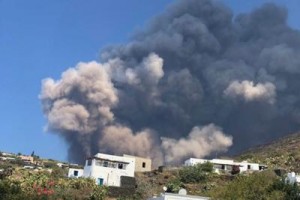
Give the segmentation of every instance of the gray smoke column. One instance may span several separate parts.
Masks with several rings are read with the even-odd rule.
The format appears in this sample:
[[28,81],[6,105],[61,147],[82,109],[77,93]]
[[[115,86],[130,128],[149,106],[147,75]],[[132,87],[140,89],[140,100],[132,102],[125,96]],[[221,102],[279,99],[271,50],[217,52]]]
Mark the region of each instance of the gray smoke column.
[[232,11],[216,0],[180,0],[171,6],[162,14],[154,18],[144,30],[138,33],[126,44],[108,47],[102,50],[100,62],[81,63],[63,73],[60,80],[44,79],[40,96],[45,114],[48,120],[48,128],[63,137],[70,146],[69,157],[71,161],[82,162],[87,156],[100,152],[119,154],[125,153],[154,158],[156,164],[179,162],[188,157],[206,157],[218,152],[237,153],[247,148],[299,130],[300,124],[300,95],[299,91],[300,79],[300,33],[287,25],[287,10],[274,4],[266,4],[256,10],[233,17]]
[[188,138],[180,138],[179,140],[167,138],[162,138],[162,149],[164,149],[165,155],[165,161],[168,162],[180,161],[188,156],[188,155],[193,156],[200,158],[207,156],[214,152],[219,152],[226,151],[228,147],[232,146],[232,137],[227,136],[223,133],[219,127],[217,127],[213,124],[210,124],[204,127],[194,127],[187,137]]

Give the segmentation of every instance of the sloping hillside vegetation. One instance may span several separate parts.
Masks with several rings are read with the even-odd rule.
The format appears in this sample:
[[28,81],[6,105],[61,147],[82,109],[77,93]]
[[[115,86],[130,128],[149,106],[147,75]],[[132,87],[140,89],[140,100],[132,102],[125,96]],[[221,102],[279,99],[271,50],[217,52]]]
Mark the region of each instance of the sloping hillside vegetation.
[[70,179],[66,177],[67,168],[59,168],[56,161],[39,159],[44,166],[33,169],[25,169],[21,164],[19,160],[1,162],[0,167],[4,170],[0,174],[0,200],[37,199],[57,199],[61,200],[70,199],[85,199],[102,200],[106,199],[113,200],[143,200],[163,192],[163,186],[167,187],[167,192],[176,193],[182,188],[185,188],[190,195],[206,196],[216,200],[230,200],[234,199],[249,200],[255,199],[256,200],[295,200],[300,199],[299,192],[300,194],[299,186],[292,184],[287,184],[284,179],[285,173],[276,174],[277,169],[287,172],[293,171],[300,172],[300,134],[294,134],[268,144],[253,148],[234,158],[237,160],[244,160],[266,164],[269,169],[262,172],[245,173],[241,174],[226,172],[219,174],[214,173],[212,164],[208,163],[194,166],[175,168],[164,168],[150,172],[140,173],[136,173],[136,186],[135,191],[129,194],[125,192],[116,193],[113,188],[95,186],[94,180],[84,178],[74,179]]
[[274,169],[278,168],[279,169],[284,169],[288,171],[294,171],[300,174],[300,133],[296,133],[298,134],[293,134],[264,145],[258,146],[251,149],[245,152],[240,155],[236,156],[236,159],[241,160],[246,160],[266,164],[269,168]]

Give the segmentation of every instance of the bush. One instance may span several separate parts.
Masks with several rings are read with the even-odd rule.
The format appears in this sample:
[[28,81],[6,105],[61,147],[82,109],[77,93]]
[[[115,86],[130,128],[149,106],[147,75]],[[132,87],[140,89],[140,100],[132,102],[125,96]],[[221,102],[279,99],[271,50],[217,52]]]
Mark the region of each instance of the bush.
[[179,190],[184,187],[183,183],[178,179],[174,179],[170,181],[169,181],[166,186],[167,187],[167,191],[166,192],[174,193],[178,193]]
[[284,199],[293,200],[299,200],[300,198],[299,193],[300,195],[300,189],[297,183],[293,184],[289,184],[285,182],[285,180],[281,179],[283,180],[277,180],[275,181],[270,189],[271,190],[280,191],[284,193]]
[[19,182],[14,182],[7,180],[0,180],[0,200],[7,200],[27,199],[25,193],[22,192],[21,186]]
[[50,162],[52,161],[48,162],[44,162],[44,167],[47,168],[54,168],[58,167],[56,163],[54,162]]
[[108,191],[107,187],[103,186],[99,186],[94,184],[93,190],[90,196],[90,200],[104,200],[106,197],[108,193]]
[[237,175],[234,180],[228,183],[227,185],[215,188],[211,193],[212,199],[217,199],[217,200],[221,199],[228,200],[236,199],[251,200],[259,200],[294,199],[292,198],[285,198],[286,194],[281,185],[278,185],[278,179],[275,174],[267,171],[266,172],[256,173],[247,176],[245,175]]
[[66,169],[59,168],[58,166],[54,168],[53,169],[51,174],[53,178],[62,178],[66,177],[67,173]]
[[194,166],[190,166],[182,168],[179,172],[179,177],[181,182],[182,181],[184,183],[198,183],[204,181],[206,181],[209,173],[211,173],[213,170],[213,165],[210,163],[209,162],[202,164],[198,164]]

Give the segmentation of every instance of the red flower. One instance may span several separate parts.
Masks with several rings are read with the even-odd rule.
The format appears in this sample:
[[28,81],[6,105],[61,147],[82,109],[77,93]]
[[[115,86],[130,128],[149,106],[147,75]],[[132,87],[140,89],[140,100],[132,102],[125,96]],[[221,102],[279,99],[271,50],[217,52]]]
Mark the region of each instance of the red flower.
[[51,186],[55,185],[55,182],[53,181],[49,181],[48,185]]

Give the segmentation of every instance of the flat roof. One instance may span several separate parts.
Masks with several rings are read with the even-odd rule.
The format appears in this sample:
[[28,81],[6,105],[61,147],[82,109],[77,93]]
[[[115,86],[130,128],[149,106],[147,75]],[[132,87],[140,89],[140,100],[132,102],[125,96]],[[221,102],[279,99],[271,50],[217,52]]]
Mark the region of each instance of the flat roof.
[[106,161],[117,163],[129,164],[130,162],[121,161],[108,159],[106,158],[101,158],[97,157],[93,156],[95,157],[91,157],[87,159],[92,159]]
[[183,195],[172,193],[165,193],[164,196],[168,196],[179,197],[186,197],[194,199],[208,200],[211,198],[207,197],[200,196],[190,195]]

